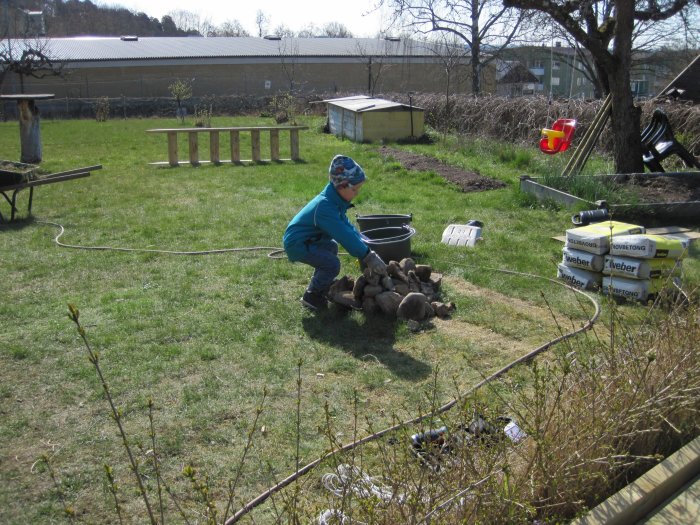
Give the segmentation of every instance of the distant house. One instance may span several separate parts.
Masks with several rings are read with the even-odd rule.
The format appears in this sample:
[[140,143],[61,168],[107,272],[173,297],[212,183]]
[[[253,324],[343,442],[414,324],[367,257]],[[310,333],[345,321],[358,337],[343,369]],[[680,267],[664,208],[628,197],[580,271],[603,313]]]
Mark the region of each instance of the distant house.
[[690,101],[696,103],[700,103],[700,54],[692,60],[690,64],[659,93],[658,96]]
[[[557,98],[592,98],[596,95],[594,85],[585,70],[585,64],[591,64],[590,53],[585,49],[562,46],[560,42],[555,42],[553,46],[524,46],[509,48],[503,53],[498,75],[499,93],[508,96],[508,89],[517,89],[518,81],[504,83],[503,75],[507,73],[514,63],[519,63],[537,78],[534,88],[536,93]],[[630,71],[630,89],[636,98],[647,98],[659,94],[668,83],[688,62],[684,52],[659,50],[652,52],[638,52],[633,56],[634,61]]]
[[537,87],[539,83],[539,79],[524,66],[518,62],[511,63],[506,73],[498,80],[496,93],[501,96],[514,97],[529,95],[534,95],[538,93]]
[[328,109],[328,124],[330,132],[336,136],[348,138],[356,142],[370,142],[384,139],[391,140],[398,140],[422,136],[424,132],[424,110],[416,107],[387,100],[365,96],[356,96],[324,100]]
[[[135,97],[168,97],[168,85],[179,79],[192,79],[193,96],[218,95],[235,95],[270,96],[283,91],[330,94],[340,92],[375,94],[381,92],[442,92],[447,80],[443,65],[433,46],[407,39],[351,38],[153,37],[126,36],[122,37],[86,37],[45,39],[44,48],[52,60],[63,65],[64,77],[24,78],[25,92],[55,93],[56,98]],[[17,92],[20,84],[16,76],[7,74],[0,88],[3,93]],[[449,88],[455,92],[469,93],[471,81],[465,78],[455,84],[453,75]],[[14,45],[12,40],[0,41],[0,47]]]

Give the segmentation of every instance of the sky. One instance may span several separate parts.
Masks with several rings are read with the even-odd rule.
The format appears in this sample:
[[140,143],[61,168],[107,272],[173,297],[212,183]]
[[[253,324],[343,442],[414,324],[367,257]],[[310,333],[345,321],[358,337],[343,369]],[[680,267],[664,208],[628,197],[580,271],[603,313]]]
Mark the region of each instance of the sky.
[[319,29],[329,22],[337,22],[342,24],[356,37],[375,37],[384,27],[387,16],[382,17],[381,11],[373,8],[379,0],[259,0],[255,1],[187,0],[92,0],[96,5],[124,7],[132,11],[145,13],[149,16],[160,20],[164,15],[174,11],[182,10],[197,13],[203,21],[208,19],[212,25],[219,26],[227,21],[238,20],[245,29],[253,36],[257,36],[256,14],[260,9],[270,20],[268,27],[269,31],[281,25],[297,32],[312,23]]

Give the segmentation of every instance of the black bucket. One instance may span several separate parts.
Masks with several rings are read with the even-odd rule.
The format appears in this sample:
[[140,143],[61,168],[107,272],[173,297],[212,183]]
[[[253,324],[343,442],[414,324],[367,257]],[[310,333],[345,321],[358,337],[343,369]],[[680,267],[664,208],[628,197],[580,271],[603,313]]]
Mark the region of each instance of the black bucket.
[[412,214],[408,215],[398,214],[390,214],[386,215],[356,215],[356,220],[362,233],[367,230],[390,227],[398,227],[409,224],[412,220]]
[[399,261],[411,255],[411,238],[415,233],[415,229],[407,225],[379,228],[363,231],[363,235],[369,239],[364,242],[373,250],[387,263],[392,260]]

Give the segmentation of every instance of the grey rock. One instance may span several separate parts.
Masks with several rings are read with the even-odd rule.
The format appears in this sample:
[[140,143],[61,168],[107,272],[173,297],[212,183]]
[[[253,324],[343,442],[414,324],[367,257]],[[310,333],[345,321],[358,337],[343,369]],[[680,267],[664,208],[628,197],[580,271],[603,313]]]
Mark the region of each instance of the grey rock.
[[426,305],[428,305],[428,301],[425,295],[413,292],[405,296],[399,305],[397,311],[397,317],[401,319],[411,319],[417,321],[421,321],[426,318]]

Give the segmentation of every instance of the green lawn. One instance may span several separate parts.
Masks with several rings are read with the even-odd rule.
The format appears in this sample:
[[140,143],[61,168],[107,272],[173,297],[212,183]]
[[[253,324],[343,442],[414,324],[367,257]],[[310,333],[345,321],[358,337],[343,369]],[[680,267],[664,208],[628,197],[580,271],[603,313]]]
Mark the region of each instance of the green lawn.
[[[152,399],[163,470],[178,493],[187,492],[179,471],[189,462],[208,474],[217,501],[225,501],[226,481],[233,477],[264,388],[268,394],[249,461],[245,464],[239,504],[295,470],[297,375],[301,359],[300,463],[312,461],[329,446],[323,430],[327,413],[341,443],[368,432],[367,419],[376,430],[427,408],[434,383],[440,405],[515,357],[559,335],[561,327],[578,326],[593,309],[550,281],[498,272],[500,268],[554,278],[563,245],[551,239],[571,226],[571,212],[533,203],[517,192],[519,175],[560,169],[564,161],[530,152],[504,156],[499,145],[475,143],[398,146],[429,154],[508,183],[504,190],[465,194],[434,174],[409,172],[379,156],[376,145],[357,144],[320,133],[322,118],[308,118],[300,140],[302,161],[240,166],[157,168],[147,162],[167,159],[165,136],[146,134],[146,129],[178,126],[174,120],[42,121],[44,168],[48,173],[101,163],[104,168],[87,178],[40,187],[34,193],[33,218],[0,227],[1,300],[0,365],[3,371],[0,404],[0,523],[60,523],[62,507],[50,477],[37,458],[48,454],[68,500],[84,523],[115,523],[102,465],[114,465],[126,509],[137,514],[143,510],[130,478],[125,455],[99,381],[68,315],[67,303],[77,307],[141,461],[149,456],[147,399]],[[411,243],[415,258],[445,275],[444,298],[458,305],[454,317],[414,335],[402,322],[334,311],[316,316],[302,309],[298,300],[310,276],[310,268],[266,255],[280,244],[287,221],[327,182],[327,165],[337,152],[351,156],[363,166],[369,179],[356,203],[357,214],[412,213],[416,234]],[[264,246],[269,250],[179,256],[154,253],[60,248],[52,242],[59,229],[44,220],[65,226],[64,244],[189,251]],[[483,221],[485,241],[473,249],[452,248],[439,243],[444,227],[472,219]],[[19,159],[18,123],[0,123],[0,149],[8,160]],[[696,246],[684,266],[687,287],[700,283],[698,252]],[[268,119],[216,118],[213,125],[271,125]],[[357,262],[344,256],[342,274],[359,275]],[[645,309],[627,306],[623,311],[633,319]],[[358,399],[358,429],[353,428],[355,391]],[[21,214],[26,213],[26,191],[19,200]]]

